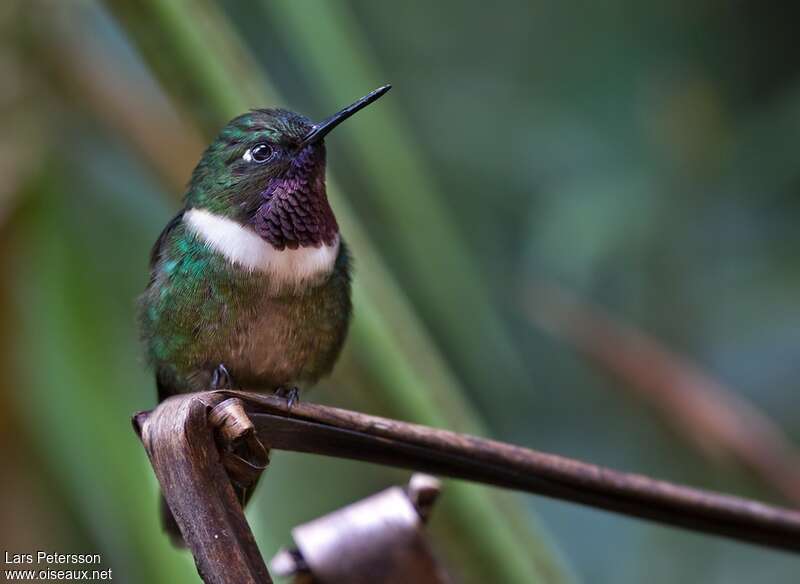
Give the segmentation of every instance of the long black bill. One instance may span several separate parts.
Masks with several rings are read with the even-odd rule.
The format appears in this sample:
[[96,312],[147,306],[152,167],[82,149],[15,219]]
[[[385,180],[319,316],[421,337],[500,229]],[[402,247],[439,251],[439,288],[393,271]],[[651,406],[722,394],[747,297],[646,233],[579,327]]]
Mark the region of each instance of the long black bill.
[[377,100],[391,89],[391,85],[385,85],[373,91],[326,119],[314,125],[309,133],[307,134],[298,148],[300,150],[310,144],[321,141],[327,134],[342,122],[347,119],[360,110]]

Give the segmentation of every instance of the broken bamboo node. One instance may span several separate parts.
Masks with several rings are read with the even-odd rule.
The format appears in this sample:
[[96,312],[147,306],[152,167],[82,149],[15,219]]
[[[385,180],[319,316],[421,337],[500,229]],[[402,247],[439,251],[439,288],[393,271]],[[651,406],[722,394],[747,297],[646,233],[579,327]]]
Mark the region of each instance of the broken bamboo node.
[[209,421],[216,430],[220,438],[225,442],[229,444],[241,439],[249,434],[254,433],[254,425],[246,414],[241,400],[235,397],[226,399],[211,408],[209,415]]
[[415,473],[411,478],[406,489],[407,494],[424,524],[429,518],[433,507],[441,492],[441,481],[430,475],[419,473]]
[[215,429],[216,442],[221,454],[223,464],[231,480],[238,486],[245,490],[249,489],[255,486],[261,474],[269,464],[269,452],[258,439],[252,422],[245,411],[243,403],[239,398],[233,397],[225,400],[212,407],[209,413],[209,422]]
[[424,500],[424,510],[428,513],[440,491],[440,482],[432,476],[415,474],[407,486],[390,488],[294,528],[292,534],[297,549],[279,551],[270,564],[271,569],[280,576],[292,578],[292,584],[372,584],[378,582],[385,584],[449,584],[452,580],[434,556],[426,534],[417,501]]

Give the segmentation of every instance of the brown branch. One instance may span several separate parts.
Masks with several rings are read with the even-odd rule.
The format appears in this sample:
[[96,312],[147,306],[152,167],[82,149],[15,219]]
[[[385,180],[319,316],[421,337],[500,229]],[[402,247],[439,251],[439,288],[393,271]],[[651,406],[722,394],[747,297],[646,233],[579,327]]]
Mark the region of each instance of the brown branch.
[[165,497],[188,544],[203,579],[210,584],[267,583],[271,581],[230,482],[245,488],[254,484],[266,464],[264,447],[347,458],[433,473],[543,495],[679,527],[779,549],[800,552],[800,512],[622,472],[495,441],[301,401],[289,409],[286,400],[274,396],[235,391],[218,391],[172,397],[150,413],[140,413],[133,419],[149,455]]
[[578,298],[564,289],[552,284],[539,284],[530,287],[524,305],[527,314],[538,325],[556,335],[564,338],[598,365],[624,382],[624,387],[658,411],[665,422],[673,427],[679,436],[695,445],[709,458],[733,460],[794,504],[800,504],[800,455],[778,426],[763,412],[684,357],[680,356],[647,334],[610,316],[600,308]]
[[[253,431],[246,417],[237,413],[238,400],[228,401],[213,409],[223,399],[224,395],[203,393],[178,396],[166,400],[150,413],[142,413],[134,417],[134,425],[142,440],[161,487],[162,492],[193,555],[200,575],[208,584],[268,584],[272,582],[225,469],[237,483],[253,483],[267,461],[245,464],[249,457],[243,454],[252,444]],[[249,466],[256,471],[250,473],[245,469]],[[226,463],[239,460],[242,464]],[[218,429],[215,442],[214,427]]]
[[800,551],[800,512],[768,505],[754,501],[673,484],[639,475],[620,472],[554,455],[494,441],[427,427],[304,402],[296,403],[289,412],[285,401],[279,397],[237,392],[224,392],[241,398],[262,442],[272,448],[319,454],[379,463],[479,482],[539,494],[693,530],[785,550]]

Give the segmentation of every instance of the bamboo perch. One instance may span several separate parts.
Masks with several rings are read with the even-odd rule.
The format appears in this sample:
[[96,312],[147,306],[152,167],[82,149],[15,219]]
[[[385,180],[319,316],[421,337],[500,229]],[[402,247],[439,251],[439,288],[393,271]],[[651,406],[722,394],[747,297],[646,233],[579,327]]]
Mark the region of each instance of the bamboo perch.
[[253,428],[240,406],[239,400],[225,400],[223,394],[199,393],[177,396],[164,401],[154,411],[134,415],[133,424],[145,447],[165,498],[195,559],[197,570],[206,584],[271,584],[272,580],[256,544],[232,485],[249,486],[255,483],[268,462],[265,450],[254,438]]
[[[285,399],[274,396],[235,391],[218,391],[174,397],[166,401],[150,414],[142,413],[135,418],[168,501],[192,510],[189,497],[180,497],[170,465],[180,461],[180,452],[162,458],[160,441],[173,441],[181,424],[168,420],[175,412],[185,423],[191,419],[187,412],[197,410],[181,404],[205,404],[208,411],[221,402],[239,402],[228,398],[239,398],[246,414],[252,422],[252,431],[246,427],[240,431],[238,448],[229,437],[225,446],[224,432],[216,432],[224,469],[253,468],[252,482],[263,467],[257,463],[235,464],[236,457],[258,455],[258,441],[271,448],[346,458],[411,469],[543,495],[701,532],[784,550],[800,552],[800,512],[740,498],[669,483],[639,475],[620,472],[562,457],[490,440],[306,402],[295,403],[290,410]],[[202,547],[195,541],[205,533],[197,525],[199,514],[195,513],[190,521],[177,510],[176,517],[186,537],[183,521],[191,531],[186,539],[201,567],[197,553]],[[245,551],[241,554],[243,563],[260,569],[263,563],[252,563],[249,529],[245,525],[239,543]],[[207,467],[213,472],[215,488],[228,503],[234,502],[233,491],[220,483],[218,475],[222,467],[218,464]],[[230,521],[240,530],[243,516],[237,503],[236,510],[214,517],[212,521]],[[185,488],[194,488],[194,497],[201,490],[186,483],[189,479],[201,477],[193,472],[177,481]],[[156,435],[150,428],[155,416],[162,431]]]
[[259,438],[267,447],[355,459],[428,472],[552,497],[701,532],[713,534],[770,547],[800,552],[800,512],[745,499],[660,481],[640,475],[620,472],[590,464],[499,442],[306,402],[296,403],[288,413],[285,400],[277,397],[236,392],[226,392],[240,397],[256,428]]

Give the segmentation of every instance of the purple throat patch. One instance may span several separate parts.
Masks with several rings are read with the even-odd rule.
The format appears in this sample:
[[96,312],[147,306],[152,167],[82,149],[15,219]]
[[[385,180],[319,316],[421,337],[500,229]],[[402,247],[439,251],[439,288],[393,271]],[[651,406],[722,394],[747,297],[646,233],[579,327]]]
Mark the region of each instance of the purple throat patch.
[[314,145],[309,145],[295,156],[289,168],[284,175],[272,180],[261,194],[263,200],[254,217],[254,226],[257,233],[279,251],[287,248],[333,246],[338,234],[338,225],[327,198],[325,183],[325,160],[324,149]]

